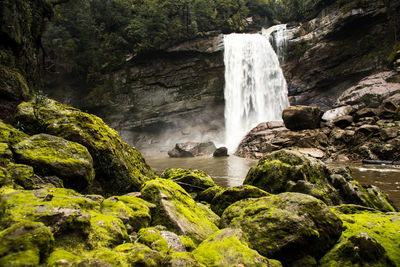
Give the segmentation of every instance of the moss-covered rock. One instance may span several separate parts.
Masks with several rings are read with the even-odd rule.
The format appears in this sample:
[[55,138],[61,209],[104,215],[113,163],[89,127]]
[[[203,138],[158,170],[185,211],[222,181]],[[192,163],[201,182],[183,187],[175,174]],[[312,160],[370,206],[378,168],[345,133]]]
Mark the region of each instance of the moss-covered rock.
[[189,266],[198,267],[204,267],[206,266],[199,262],[198,262],[192,253],[186,252],[176,252],[171,255],[171,258],[169,262],[169,265],[173,267],[185,267]]
[[18,130],[12,126],[8,124],[7,124],[0,120],[0,142],[5,143],[12,145],[20,142],[29,137],[28,135]]
[[359,233],[354,235],[347,238],[338,244],[328,253],[319,261],[319,266],[366,266],[395,266],[395,264],[389,259],[385,250],[377,241],[364,232]]
[[101,204],[101,212],[104,214],[111,215],[117,218],[121,219],[127,228],[128,232],[134,231],[138,231],[142,228],[149,226],[151,218],[150,207],[154,207],[154,205],[142,199],[136,197],[128,196],[121,196],[117,197],[112,197],[105,200]]
[[117,247],[112,251],[117,252],[121,252],[126,254],[128,266],[135,266],[154,267],[163,266],[168,261],[165,256],[161,255],[159,252],[152,250],[146,246],[138,243],[134,244],[130,243],[126,243]]
[[48,228],[41,223],[28,221],[21,221],[0,232],[0,266],[37,266],[45,260],[45,259],[50,253],[54,245],[54,237]]
[[191,238],[187,236],[183,235],[179,236],[179,237],[181,241],[185,247],[186,251],[190,252],[194,250],[197,246]]
[[25,131],[33,134],[42,132],[61,137],[80,144],[88,148],[94,162],[94,167],[96,174],[96,181],[101,187],[93,187],[93,190],[111,194],[130,192],[139,190],[144,182],[156,177],[156,176],[139,152],[134,148],[122,142],[118,133],[106,125],[99,117],[85,113],[79,110],[50,99],[46,99],[38,103],[34,101],[21,103],[18,108],[15,120],[25,127]]
[[277,195],[273,195],[256,199],[248,199],[242,200],[233,204],[225,210],[221,218],[220,227],[227,227],[240,228],[248,235],[250,242],[250,247],[257,250],[263,256],[280,260],[284,264],[288,264],[305,256],[308,255],[318,258],[325,254],[336,242],[340,235],[342,230],[342,222],[323,202],[311,196],[297,193],[284,193]]
[[189,193],[198,193],[203,191],[211,187],[217,186],[213,180],[208,174],[203,171],[199,170],[193,170],[177,168],[166,169],[161,175],[161,178],[168,179],[172,180],[180,185]]
[[12,160],[13,156],[13,155],[8,145],[8,144],[0,142],[0,166],[5,166]]
[[205,190],[201,192],[197,195],[196,200],[200,201],[204,201],[208,203],[211,203],[213,198],[219,193],[225,190],[225,189],[220,186],[216,185],[218,186],[211,187],[206,190]]
[[19,164],[9,163],[6,168],[9,179],[11,182],[25,189],[33,189],[38,187],[39,185],[38,177],[36,176],[34,172],[33,167],[27,165],[21,164]]
[[197,242],[204,240],[206,238],[219,229],[208,219],[206,215],[196,204],[196,203],[184,189],[172,181],[164,179],[156,179],[146,183],[141,191],[142,197],[146,200],[155,204],[157,207],[152,215],[152,224],[156,225],[160,224],[166,226],[168,230],[172,231],[178,234],[182,234],[187,235]]
[[13,146],[14,153],[18,161],[25,163],[34,167],[36,172],[43,175],[55,175],[62,178],[65,186],[78,190],[83,190],[93,181],[94,177],[93,161],[91,156],[86,147],[74,142],[68,141],[62,138],[46,134],[37,134]]
[[82,259],[79,257],[67,251],[60,249],[53,251],[50,255],[47,261],[47,265],[50,266],[71,266],[75,263],[79,263]]
[[166,253],[170,251],[173,252],[173,249],[169,246],[168,242],[164,239],[157,228],[142,228],[138,233],[138,241],[143,244],[146,245],[152,249],[160,252],[164,252]]
[[250,198],[257,198],[270,195],[266,192],[256,187],[249,185],[241,185],[243,186],[232,187],[225,190],[217,194],[213,199],[211,203],[211,207],[213,211],[217,214],[221,216],[223,212],[227,207],[236,202],[243,199]]
[[[359,206],[353,205],[342,205],[334,208],[333,210],[343,222],[344,230],[339,240],[340,242],[345,241],[361,232],[364,232],[384,248],[389,258],[396,266],[400,265],[400,231],[399,233],[400,225],[400,213],[385,213]],[[356,259],[358,255],[353,255]],[[338,244],[339,247],[341,243]]]
[[[320,199],[329,205],[339,203],[339,197],[336,191],[327,181],[329,174],[328,168],[320,161],[302,154],[300,152],[287,150],[280,150],[268,154],[259,160],[258,164],[250,169],[243,184],[253,185],[271,193],[279,193],[287,191],[293,191],[312,195]],[[297,183],[303,184],[303,186],[296,186]]]
[[261,255],[256,251],[248,247],[247,238],[241,229],[232,229],[228,228],[219,231],[205,240],[192,252],[196,259],[198,261],[202,263],[206,266],[281,266],[280,262],[269,260]]
[[199,207],[203,210],[206,215],[208,219],[216,225],[218,226],[219,224],[220,216],[219,216],[213,212],[209,206],[203,203],[197,203],[198,207]]
[[14,99],[27,100],[31,95],[30,90],[26,82],[24,77],[18,72],[12,70],[0,64],[0,94],[10,99]]
[[395,211],[397,210],[384,192],[375,187],[371,190],[366,189],[353,179],[349,168],[329,168],[321,161],[311,157],[306,156],[296,151],[286,150],[279,150],[266,155],[258,162],[257,166],[251,168],[246,177],[244,184],[250,184],[272,193],[289,192],[297,192],[313,196],[323,201],[328,205],[335,205],[345,203],[350,203],[362,205],[385,211]]

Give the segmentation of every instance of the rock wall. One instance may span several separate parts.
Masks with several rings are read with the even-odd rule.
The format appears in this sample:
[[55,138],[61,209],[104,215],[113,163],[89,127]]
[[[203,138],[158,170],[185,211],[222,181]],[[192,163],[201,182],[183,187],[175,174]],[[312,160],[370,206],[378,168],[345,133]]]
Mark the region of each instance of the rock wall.
[[329,109],[343,91],[367,75],[389,68],[387,60],[396,42],[396,34],[398,35],[399,22],[392,17],[400,12],[400,1],[393,1],[389,2],[368,0],[364,1],[338,1],[325,9],[315,18],[305,23],[290,28],[287,50],[286,61],[283,67],[288,83],[291,103],[295,105],[316,105],[324,109]]
[[[141,148],[152,147],[155,143],[168,149],[178,141],[203,141],[220,139],[221,130],[224,125],[224,69],[222,47],[222,35],[211,37],[206,37],[181,44],[166,51],[135,57],[128,62],[124,68],[106,76],[104,84],[88,91],[87,93],[78,90],[67,100],[63,93],[64,101],[101,116],[106,122],[119,131],[126,141]],[[56,92],[52,91],[49,95],[57,97]]]

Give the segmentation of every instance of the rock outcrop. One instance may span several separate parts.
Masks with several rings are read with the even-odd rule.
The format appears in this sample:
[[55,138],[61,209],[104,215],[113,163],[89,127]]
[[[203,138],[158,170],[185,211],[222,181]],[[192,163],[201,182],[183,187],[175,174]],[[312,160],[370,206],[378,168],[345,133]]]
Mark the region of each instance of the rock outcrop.
[[35,99],[29,102],[23,102],[18,107],[15,120],[27,133],[31,134],[46,133],[52,135],[61,137],[69,141],[75,142],[86,147],[93,159],[93,165],[96,175],[95,183],[92,185],[91,190],[95,191],[115,193],[124,193],[132,191],[138,191],[144,182],[156,177],[154,173],[146,163],[139,151],[135,148],[121,141],[118,132],[108,126],[99,117],[89,114],[47,98]]
[[286,128],[293,130],[298,130],[313,129],[320,128],[320,125],[322,114],[321,110],[317,107],[305,106],[289,106],[283,110],[282,114],[282,118],[284,122]]
[[182,157],[189,157],[204,156],[213,154],[216,150],[217,149],[214,143],[212,142],[206,142],[202,143],[196,142],[188,142],[184,143],[177,143],[174,148],[169,151],[168,150],[168,155],[173,158]]
[[321,161],[304,155],[295,151],[281,150],[268,154],[259,161],[257,165],[249,170],[244,183],[258,187],[270,193],[293,192],[297,192],[313,196],[323,201],[328,205],[336,205],[344,203],[348,203],[357,204],[387,212],[393,211],[397,211],[396,207],[390,201],[387,195],[378,189],[374,189],[362,186],[352,178],[349,170],[329,168]]
[[287,45],[287,52],[283,69],[288,82],[291,105],[316,105],[325,110],[331,108],[340,94],[359,80],[372,73],[387,69],[387,59],[395,45],[393,35],[396,30],[393,29],[393,14],[399,13],[400,5],[396,2],[390,2],[367,0],[369,1],[335,1],[319,13],[317,17],[291,29]]

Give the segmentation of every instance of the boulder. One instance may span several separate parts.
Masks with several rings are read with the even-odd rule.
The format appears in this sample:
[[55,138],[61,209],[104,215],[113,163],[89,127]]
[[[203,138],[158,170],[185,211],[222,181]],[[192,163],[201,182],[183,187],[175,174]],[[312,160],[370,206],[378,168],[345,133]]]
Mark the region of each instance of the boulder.
[[193,254],[188,252],[176,252],[178,253],[173,253],[171,256],[170,262],[170,266],[177,267],[196,266],[200,267],[204,267],[204,265],[197,261]]
[[327,121],[332,121],[342,116],[345,116],[351,114],[354,110],[355,109],[351,106],[342,106],[324,112],[323,117],[322,115],[322,120]]
[[157,207],[152,214],[152,222],[155,226],[159,224],[167,227],[167,229],[175,233],[188,236],[197,242],[200,242],[218,230],[217,226],[210,221],[205,213],[197,206],[195,202],[190,196],[182,187],[170,180],[162,179],[156,179],[146,183],[141,191],[142,198],[156,205]]
[[54,239],[53,235],[48,228],[41,223],[28,221],[21,221],[0,232],[0,238],[1,242],[0,249],[0,266],[38,266],[44,262],[54,247]]
[[[398,266],[400,263],[400,252],[398,248],[400,247],[400,232],[397,230],[400,229],[400,213],[396,212],[386,213],[356,205],[341,205],[332,209],[343,222],[344,230],[337,246],[320,260],[324,262],[333,262],[329,259],[336,256],[344,256],[341,249],[346,250],[346,247],[354,245],[360,247],[344,257],[336,258],[340,261],[347,261],[352,258],[356,263],[365,261],[359,257],[364,255],[366,260],[370,258],[371,262],[390,263],[391,260],[395,265],[376,264],[375,266]],[[386,252],[390,261],[386,261]],[[380,248],[381,245],[385,251]],[[360,233],[365,233],[360,236]],[[365,235],[366,233],[370,238]],[[342,246],[347,244],[347,246]]]
[[361,266],[396,266],[395,264],[388,256],[385,249],[373,238],[369,236],[366,232],[360,232],[347,238],[338,244],[322,258],[319,262],[319,266],[352,266],[356,265]]
[[217,215],[221,216],[223,212],[227,207],[236,202],[243,199],[250,198],[257,198],[269,195],[267,192],[256,187],[249,185],[244,185],[228,188],[215,195],[211,202],[211,208]]
[[221,227],[240,228],[248,236],[251,248],[256,250],[265,257],[279,260],[285,265],[290,266],[290,263],[307,255],[317,258],[322,256],[336,243],[342,232],[342,222],[323,202],[311,196],[297,193],[284,193],[277,195],[272,195],[255,199],[246,199],[235,203],[226,209],[221,218]]
[[262,256],[255,250],[248,247],[248,241],[244,232],[239,229],[226,228],[217,232],[204,241],[192,252],[196,260],[207,266],[277,266],[275,267],[282,266],[277,260],[270,260]]
[[107,126],[99,117],[86,113],[53,100],[46,98],[39,102],[34,101],[21,103],[18,107],[15,117],[15,121],[18,121],[25,131],[31,134],[36,134],[41,132],[64,138],[64,139],[78,143],[86,147],[90,153],[93,159],[93,163],[96,174],[96,186],[93,187],[93,191],[112,194],[130,192],[139,190],[144,182],[157,177],[147,164],[141,154],[134,148],[121,141],[118,132]]
[[87,188],[94,179],[93,161],[91,156],[86,147],[74,142],[68,141],[62,138],[46,134],[37,134],[14,145],[13,148],[15,155],[18,161],[25,163],[34,167],[35,171],[39,174],[44,175],[54,175],[62,178],[65,186],[79,190],[83,190]]
[[197,201],[203,201],[209,203],[211,203],[212,199],[219,193],[225,190],[225,189],[220,186],[216,185],[218,186],[211,187],[206,190],[203,191],[198,194],[196,198]]
[[169,179],[177,183],[184,188],[187,192],[192,193],[198,193],[203,191],[211,187],[217,186],[213,180],[208,174],[203,171],[199,170],[193,170],[177,168],[171,168],[166,170],[161,174],[161,178]]
[[150,208],[155,208],[154,205],[142,199],[136,197],[126,196],[110,197],[101,202],[101,211],[103,214],[110,215],[114,217],[119,218],[125,225],[129,233],[130,232],[135,231],[139,231],[141,228],[148,227],[150,224],[151,217]]
[[152,228],[142,228],[138,233],[138,237],[137,241],[143,244],[156,251],[167,253],[170,252],[186,252],[185,247],[182,242],[179,238],[179,236],[172,232],[161,230],[162,227],[154,227]]
[[322,200],[329,205],[340,203],[340,197],[338,193],[328,181],[329,175],[329,171],[325,164],[318,160],[304,155],[297,151],[285,150],[280,150],[268,154],[259,160],[258,164],[250,169],[245,179],[244,183],[258,187],[270,193],[279,193],[287,191],[291,191],[309,194]]
[[211,155],[216,149],[215,143],[211,142],[200,143],[198,142],[187,142],[185,143],[177,143],[173,149],[169,151],[168,150],[168,155],[173,158],[178,157],[191,157],[200,156]]
[[28,135],[21,131],[8,124],[7,124],[0,120],[0,142],[5,143],[11,145],[18,143],[25,139],[29,137]]
[[333,120],[333,124],[338,127],[343,129],[344,128],[351,125],[353,122],[353,117],[349,115],[345,115],[345,116],[338,117],[337,119]]
[[229,156],[228,153],[228,149],[225,147],[220,147],[216,149],[213,154],[213,157],[225,157]]
[[291,106],[284,109],[282,115],[283,120],[286,127],[291,130],[315,129],[320,127],[320,125],[322,114],[321,110],[317,107],[305,106]]
[[315,197],[323,201],[328,205],[335,205],[345,203],[350,203],[362,205],[384,211],[396,211],[396,208],[385,193],[375,187],[363,187],[356,181],[352,177],[349,169],[343,168],[329,168],[320,160],[306,156],[296,151],[286,150],[279,150],[266,155],[260,160],[256,166],[250,169],[245,179],[244,184],[249,184],[260,188],[270,193],[293,192],[297,192],[307,194]]

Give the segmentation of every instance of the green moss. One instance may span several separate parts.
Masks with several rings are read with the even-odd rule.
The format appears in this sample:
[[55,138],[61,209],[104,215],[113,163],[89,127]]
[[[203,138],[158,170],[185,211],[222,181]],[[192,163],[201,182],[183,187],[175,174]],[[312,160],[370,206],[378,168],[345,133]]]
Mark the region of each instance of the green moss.
[[194,250],[197,246],[196,245],[190,237],[183,235],[179,236],[179,237],[181,241],[184,245],[187,251],[189,251],[189,252]]
[[392,50],[390,54],[387,59],[387,63],[390,65],[391,64],[395,61],[396,57],[395,59],[397,53],[400,49],[400,43],[396,43],[398,44],[394,45]]
[[215,187],[211,187],[206,190],[203,191],[198,194],[196,199],[199,201],[204,201],[208,203],[211,203],[213,198],[219,193],[222,191],[226,190],[225,189],[219,186],[213,186]]
[[66,262],[72,265],[74,263],[78,262],[82,260],[81,258],[69,252],[64,250],[59,249],[54,251],[50,254],[50,255],[47,261],[47,265],[50,266],[65,266],[65,262]]
[[8,175],[12,182],[24,188],[25,189],[33,189],[37,187],[37,180],[36,180],[34,172],[33,167],[27,165],[21,164],[15,164],[11,163],[7,165],[7,171]]
[[35,171],[43,175],[53,175],[61,177],[64,181],[64,184],[68,187],[80,190],[84,189],[92,182],[94,178],[93,161],[91,156],[85,147],[77,143],[66,140],[62,138],[45,134],[38,134],[40,135],[35,135],[13,146],[13,148],[16,158],[20,161],[26,163],[35,167]]
[[164,252],[166,253],[172,251],[173,253],[173,249],[169,247],[168,243],[167,242],[161,235],[159,231],[155,228],[143,228],[145,229],[141,229],[138,233],[138,241],[141,243],[146,245],[152,249],[160,252]]
[[193,254],[188,252],[176,252],[171,255],[170,264],[172,266],[193,266],[202,267],[206,265],[204,265],[197,261]]
[[0,266],[17,267],[23,266],[30,267],[39,266],[40,262],[40,258],[37,252],[37,250],[33,249],[29,249],[31,250],[27,250],[16,252],[0,258]]
[[221,216],[223,212],[227,207],[236,202],[242,199],[249,198],[257,198],[270,195],[266,192],[256,187],[249,185],[241,185],[243,186],[232,187],[218,193],[213,199],[211,203],[211,207],[214,212],[220,216]]
[[165,170],[162,174],[160,178],[170,179],[179,184],[189,193],[196,192],[200,192],[212,187],[216,186],[216,184],[210,176],[203,171],[199,170],[193,170],[177,168],[173,168]]
[[19,72],[11,70],[11,69],[0,64],[0,87],[3,95],[8,96],[9,99],[22,100],[27,100],[30,94],[30,90],[24,77]]
[[12,161],[13,156],[11,151],[8,145],[8,144],[0,142],[0,166],[5,166],[10,162]]
[[[400,225],[400,213],[384,213],[376,211],[361,210],[356,208],[355,206],[348,205],[343,205],[333,210],[343,222],[344,230],[339,240],[342,241],[361,232],[365,232],[370,236],[375,239],[378,243],[384,247],[389,257],[396,265],[400,265],[400,231],[399,233]],[[339,212],[339,210],[345,211],[346,213]],[[346,208],[346,206],[350,207]]]
[[[30,259],[36,259],[32,262],[38,261],[42,262],[49,254],[53,248],[54,242],[54,237],[48,228],[41,223],[33,222],[24,220],[26,221],[21,221],[0,232],[0,257],[2,257],[1,261],[5,262],[7,259],[15,262],[20,260],[24,263],[24,259],[19,259],[19,256],[25,255],[30,257]],[[26,253],[22,253],[25,251],[30,251]]]
[[120,244],[128,239],[127,231],[122,221],[119,219],[109,215],[100,214],[95,212],[90,212],[91,217],[90,222],[90,230],[88,238],[88,243],[92,248],[107,247],[111,247]]
[[217,232],[213,235],[204,241],[192,252],[197,261],[201,262],[206,266],[237,266],[241,265],[246,266],[282,266],[279,264],[270,264],[269,260],[259,255],[257,251],[250,249],[247,244],[247,239],[241,230],[237,229],[230,229],[228,228]]
[[122,142],[117,131],[110,128],[99,117],[82,112],[81,111],[50,99],[46,103],[38,107],[33,101],[21,103],[18,107],[15,119],[23,124],[27,131],[33,134],[42,131],[49,134],[62,137],[66,139],[80,144],[86,147],[93,158],[96,175],[96,179],[101,186],[102,193],[107,193],[114,194],[127,192],[131,192],[139,190],[144,182],[156,177],[155,173],[151,169],[147,164],[141,154],[134,148]]
[[12,126],[1,121],[0,122],[0,142],[10,144],[8,145],[12,145],[20,142],[29,137],[29,136],[22,132],[18,130]]
[[199,208],[195,202],[185,190],[177,184],[169,180],[161,179],[158,179],[147,182],[141,191],[142,197],[148,201],[156,204],[157,208],[152,215],[153,225],[162,225],[166,226],[168,230],[181,234],[187,235],[198,242],[215,232],[218,228],[209,220],[204,212]]
[[148,227],[150,223],[151,218],[150,209],[149,207],[154,207],[154,205],[144,200],[135,197],[127,196],[119,196],[110,198],[103,201],[101,205],[101,209],[102,213],[114,216],[121,219],[124,223],[129,231],[137,231],[144,227]]
[[126,252],[127,254],[128,263],[132,266],[156,267],[161,266],[165,263],[165,258],[161,254],[156,251],[152,250],[146,246],[141,244],[136,244],[126,243],[115,248],[114,251],[122,252]]

